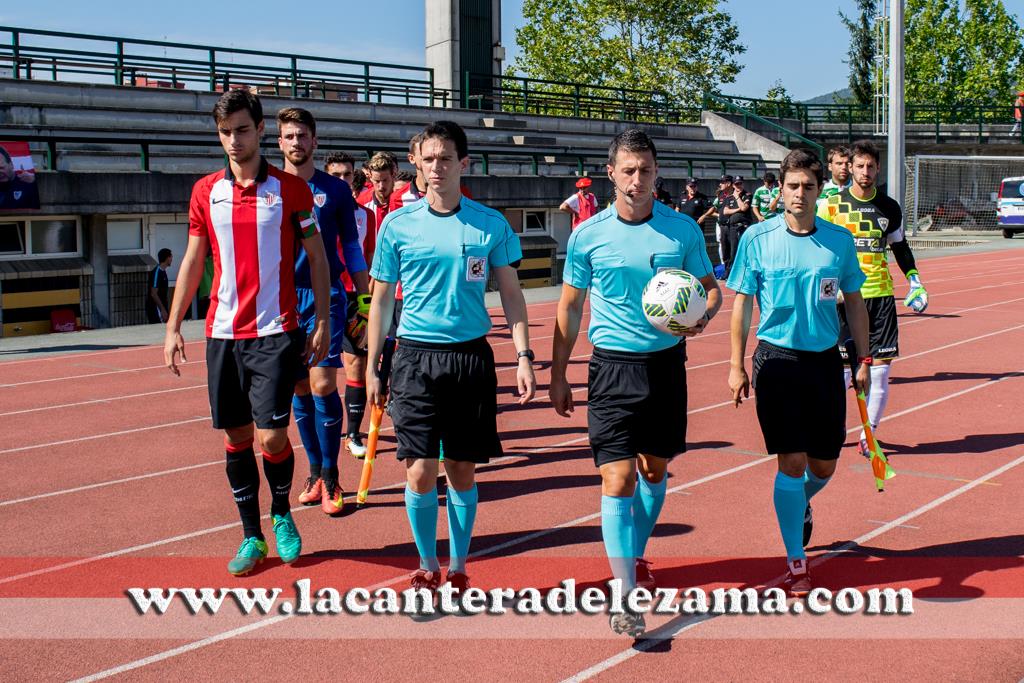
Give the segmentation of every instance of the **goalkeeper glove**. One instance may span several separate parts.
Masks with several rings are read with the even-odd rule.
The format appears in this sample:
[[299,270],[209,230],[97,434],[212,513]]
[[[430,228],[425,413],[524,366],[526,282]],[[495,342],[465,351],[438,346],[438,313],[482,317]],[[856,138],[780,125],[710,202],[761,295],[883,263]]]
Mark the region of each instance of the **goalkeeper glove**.
[[355,309],[347,323],[348,336],[353,339],[360,339],[365,332],[369,316],[371,297],[368,295],[358,295],[356,298],[356,305]]
[[910,290],[904,301],[904,305],[919,313],[924,312],[928,305],[928,294],[921,282],[918,271],[916,269],[908,272],[907,274]]

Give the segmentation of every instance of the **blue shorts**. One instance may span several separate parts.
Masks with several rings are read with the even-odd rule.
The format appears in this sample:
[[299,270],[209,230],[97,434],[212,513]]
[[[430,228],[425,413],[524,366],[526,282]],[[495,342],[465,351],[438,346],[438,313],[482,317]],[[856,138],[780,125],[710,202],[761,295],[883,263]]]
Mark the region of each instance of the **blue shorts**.
[[[327,357],[316,366],[338,368],[342,367],[342,360],[341,356],[347,319],[346,299],[344,289],[339,287],[332,287],[330,301],[330,320],[331,336],[330,345]],[[315,319],[315,308],[313,290],[309,288],[297,287],[297,309],[300,327],[309,337],[313,334]]]

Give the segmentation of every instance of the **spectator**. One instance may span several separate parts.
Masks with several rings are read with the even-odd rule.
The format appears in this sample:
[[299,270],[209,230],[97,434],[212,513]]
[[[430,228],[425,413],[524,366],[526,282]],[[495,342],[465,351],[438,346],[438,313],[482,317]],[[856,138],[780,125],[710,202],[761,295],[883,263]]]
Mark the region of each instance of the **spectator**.
[[163,247],[158,253],[158,264],[149,274],[148,280],[149,284],[146,300],[146,310],[148,323],[162,323],[168,321],[168,292],[169,284],[167,270],[171,265],[173,259],[171,250]]
[[686,182],[677,210],[692,218],[700,225],[713,212],[712,203],[709,197],[698,190],[698,184],[695,179],[691,179]]
[[778,209],[778,200],[779,194],[775,175],[770,172],[766,172],[763,177],[763,185],[754,191],[752,201],[752,209],[756,222],[762,222],[777,215],[782,212]]
[[559,209],[572,216],[571,228],[574,229],[583,222],[598,212],[598,202],[596,196],[588,189],[592,183],[591,178],[585,177],[577,181],[576,186],[579,191],[568,198],[560,205]]
[[0,146],[0,209],[8,210],[21,209],[39,209],[39,196],[34,174],[17,170],[9,153],[4,147]]
[[1014,103],[1014,114],[1015,122],[1011,130],[1010,135],[1015,135],[1019,133],[1021,129],[1022,112],[1024,112],[1024,91],[1019,91],[1016,99]]
[[665,182],[663,178],[660,177],[656,179],[654,191],[654,195],[655,199],[669,207],[675,209],[677,208],[672,198],[671,194],[665,186]]
[[736,250],[741,236],[752,222],[751,207],[751,195],[745,191],[743,177],[737,176],[733,182],[733,192],[726,199],[722,206],[721,213],[726,221],[725,229],[723,233],[723,262],[725,266],[725,275],[727,279],[733,261],[736,255]]
[[726,201],[733,192],[733,176],[729,175],[723,175],[720,179],[716,197],[713,203],[712,212],[717,216],[716,227],[716,240],[719,246],[718,251],[721,264],[725,265],[725,254],[724,247],[727,230],[727,221],[722,212]]

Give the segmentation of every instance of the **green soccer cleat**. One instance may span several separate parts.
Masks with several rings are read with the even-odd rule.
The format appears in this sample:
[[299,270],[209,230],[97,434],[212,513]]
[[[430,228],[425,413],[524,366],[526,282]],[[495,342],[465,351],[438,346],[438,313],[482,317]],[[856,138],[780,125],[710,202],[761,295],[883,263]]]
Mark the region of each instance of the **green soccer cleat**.
[[301,552],[301,538],[292,518],[290,511],[284,516],[272,515],[273,527],[277,552],[284,563],[289,564],[297,560]]
[[266,542],[255,537],[249,537],[244,539],[238,550],[236,555],[228,564],[228,570],[232,575],[239,576],[247,574],[251,571],[261,562],[265,559],[268,553],[268,547]]

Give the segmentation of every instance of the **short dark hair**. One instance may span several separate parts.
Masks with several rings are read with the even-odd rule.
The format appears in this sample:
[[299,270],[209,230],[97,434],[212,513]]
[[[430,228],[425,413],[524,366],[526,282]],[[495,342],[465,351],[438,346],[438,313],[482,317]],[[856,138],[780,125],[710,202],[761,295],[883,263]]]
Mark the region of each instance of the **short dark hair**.
[[238,111],[248,111],[253,121],[257,125],[264,120],[262,105],[258,97],[245,88],[235,88],[224,93],[217,101],[212,112],[215,122],[219,123]]
[[412,137],[409,142],[409,153],[414,154],[417,152],[418,148],[422,141],[425,134],[421,131]]
[[635,153],[649,151],[656,162],[657,156],[656,149],[653,141],[643,130],[632,128],[621,132],[614,137],[609,147],[608,158],[608,164],[613,167],[620,149]]
[[396,176],[396,180],[403,182],[410,182],[416,178],[416,174],[410,171],[406,170],[400,170]]
[[161,263],[165,261],[168,258],[172,256],[172,251],[168,248],[163,248],[158,251],[158,262]]
[[311,113],[305,109],[294,107],[289,107],[280,110],[276,117],[279,128],[286,123],[300,124],[307,127],[312,135],[316,137],[316,124],[315,119]]
[[775,182],[776,177],[773,173],[769,171],[764,174],[762,180],[765,182]]
[[366,186],[367,178],[365,171],[361,169],[355,169],[353,173],[353,178],[352,187],[354,191],[359,192],[363,190]]
[[880,163],[880,153],[878,147],[871,140],[858,140],[852,144],[851,159],[857,156],[869,156],[873,158],[876,164]]
[[441,120],[430,124],[424,128],[421,134],[421,143],[431,138],[435,138],[451,141],[455,146],[458,159],[466,158],[469,154],[467,137],[463,129],[456,123],[451,121]]
[[814,154],[804,149],[794,149],[783,159],[780,170],[781,181],[785,182],[787,171],[805,169],[811,172],[816,179],[819,187],[824,183],[824,176],[823,167],[820,159]]
[[851,157],[850,149],[844,145],[837,145],[830,148],[827,153],[827,162],[831,163],[834,157],[839,156]]
[[355,170],[355,161],[353,157],[346,152],[333,152],[326,157],[324,164],[325,171],[331,164],[350,164]]

